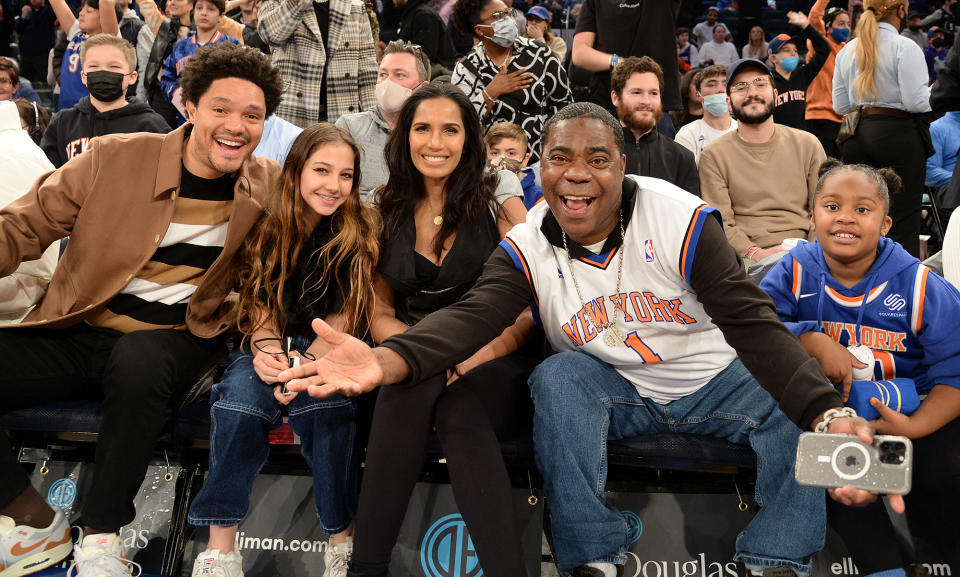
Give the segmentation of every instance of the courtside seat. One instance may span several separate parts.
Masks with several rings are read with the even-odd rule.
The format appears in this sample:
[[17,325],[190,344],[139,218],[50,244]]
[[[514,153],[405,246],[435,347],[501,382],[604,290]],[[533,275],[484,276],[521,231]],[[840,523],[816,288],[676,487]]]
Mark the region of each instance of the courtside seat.
[[[750,447],[737,445],[726,440],[676,433],[665,433],[610,441],[607,448],[608,463],[611,468],[644,468],[682,470],[693,472],[718,472],[732,473],[740,469],[752,469],[756,467],[756,455]],[[500,442],[505,461],[508,467],[523,466],[534,468],[534,452],[532,436],[524,436]],[[428,448],[428,459],[435,461],[443,458],[442,448],[437,437],[432,434]]]
[[[627,469],[635,468],[678,470],[682,471],[730,473],[742,469],[756,468],[756,456],[750,447],[737,445],[726,440],[676,433],[665,433],[610,441],[607,450],[609,467]],[[0,413],[0,426],[11,431],[47,434],[97,434],[100,423],[100,402],[79,400],[53,403],[30,408]],[[199,399],[170,414],[166,429],[172,441],[183,444],[204,445],[209,437],[210,417],[208,400]],[[507,468],[535,469],[533,440],[529,434],[500,442]],[[443,459],[443,450],[436,435],[431,435],[428,447],[428,460],[436,463]]]
[[[0,413],[0,427],[13,431],[59,434],[63,433],[84,434],[95,434],[99,431],[101,407],[100,402],[85,400],[76,400],[53,403],[4,413]],[[208,440],[210,421],[208,401],[198,401],[181,408],[174,416],[172,412],[167,426],[168,430],[177,440]]]
[[611,467],[638,467],[687,470],[708,472],[719,472],[735,468],[756,468],[756,455],[750,447],[738,445],[726,440],[678,433],[664,433],[617,440],[608,442],[608,462]]

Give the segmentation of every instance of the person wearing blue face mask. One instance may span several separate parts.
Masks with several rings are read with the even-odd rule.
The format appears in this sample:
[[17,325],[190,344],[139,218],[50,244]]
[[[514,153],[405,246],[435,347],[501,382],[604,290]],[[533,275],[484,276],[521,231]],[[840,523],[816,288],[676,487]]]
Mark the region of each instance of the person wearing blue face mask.
[[821,70],[808,87],[806,97],[806,130],[817,136],[827,155],[836,158],[841,157],[836,142],[842,119],[833,108],[832,88],[836,56],[843,47],[850,36],[850,17],[847,11],[837,7],[827,7],[829,0],[817,0],[809,14],[810,25],[826,38],[831,52]]
[[[805,129],[806,90],[820,71],[830,54],[830,46],[824,38],[810,23],[808,17],[800,12],[788,12],[789,23],[800,28],[802,34],[798,39],[783,33],[773,38],[768,45],[769,60],[774,66],[773,74],[777,95],[774,117],[775,123],[799,129]],[[810,40],[814,51],[813,56],[807,63],[800,59],[798,47],[806,40]]]
[[702,118],[681,127],[676,136],[675,141],[694,153],[694,161],[698,164],[703,150],[708,144],[720,136],[737,128],[737,121],[731,118],[726,93],[726,80],[727,68],[715,65],[707,68],[698,73],[694,81],[697,90],[703,99],[704,114]]

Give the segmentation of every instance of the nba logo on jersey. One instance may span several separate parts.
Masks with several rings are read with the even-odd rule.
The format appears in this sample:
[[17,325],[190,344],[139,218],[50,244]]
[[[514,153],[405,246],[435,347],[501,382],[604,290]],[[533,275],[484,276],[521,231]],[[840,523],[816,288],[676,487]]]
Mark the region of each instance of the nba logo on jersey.
[[655,258],[653,244],[652,240],[649,239],[644,241],[644,254],[646,262],[654,262]]

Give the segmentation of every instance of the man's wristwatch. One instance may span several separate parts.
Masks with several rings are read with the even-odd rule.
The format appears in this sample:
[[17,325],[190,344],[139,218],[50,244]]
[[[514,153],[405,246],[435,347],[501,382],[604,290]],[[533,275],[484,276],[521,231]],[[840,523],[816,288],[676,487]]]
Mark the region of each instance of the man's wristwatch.
[[610,60],[610,69],[612,70],[617,65],[620,60],[620,56],[616,54],[612,54]]

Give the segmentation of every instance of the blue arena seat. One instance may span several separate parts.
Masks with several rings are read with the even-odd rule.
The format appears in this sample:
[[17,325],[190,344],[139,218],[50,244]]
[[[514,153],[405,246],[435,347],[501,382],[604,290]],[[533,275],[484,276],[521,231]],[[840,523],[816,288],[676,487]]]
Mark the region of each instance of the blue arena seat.
[[[95,434],[99,431],[101,407],[99,402],[86,400],[76,400],[53,403],[4,413],[0,413],[0,427],[13,431],[23,431],[39,433],[72,433]],[[170,414],[166,428],[175,438],[183,440],[201,439],[206,440],[209,435],[210,420],[208,403],[202,401],[192,403]]]

